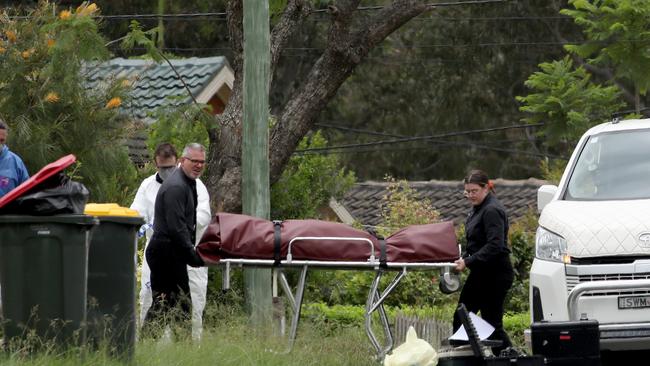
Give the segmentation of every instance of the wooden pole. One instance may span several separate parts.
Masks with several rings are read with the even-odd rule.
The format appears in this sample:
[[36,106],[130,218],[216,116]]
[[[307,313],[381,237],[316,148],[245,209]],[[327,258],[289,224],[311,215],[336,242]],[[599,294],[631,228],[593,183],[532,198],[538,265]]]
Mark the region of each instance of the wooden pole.
[[[244,50],[243,93],[242,180],[242,206],[244,214],[269,219],[270,209],[268,142],[269,137],[268,124],[270,61],[269,7],[268,0],[243,0]],[[271,311],[271,269],[247,269],[245,273],[245,282],[247,303],[251,316],[252,325],[257,328],[270,327]]]

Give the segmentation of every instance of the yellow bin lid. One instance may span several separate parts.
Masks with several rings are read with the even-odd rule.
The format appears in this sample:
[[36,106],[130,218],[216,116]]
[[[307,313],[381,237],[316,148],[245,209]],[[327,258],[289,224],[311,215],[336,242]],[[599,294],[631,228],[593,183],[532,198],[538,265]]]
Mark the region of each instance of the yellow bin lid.
[[88,215],[97,216],[111,216],[134,217],[140,217],[138,211],[126,207],[122,207],[115,203],[88,203],[85,207],[84,213]]

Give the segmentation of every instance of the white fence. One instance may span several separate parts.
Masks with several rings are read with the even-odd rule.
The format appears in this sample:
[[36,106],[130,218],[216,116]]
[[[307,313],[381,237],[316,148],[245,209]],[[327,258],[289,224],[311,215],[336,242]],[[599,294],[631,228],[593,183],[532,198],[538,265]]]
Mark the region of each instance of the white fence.
[[425,318],[423,319],[416,316],[407,316],[399,312],[395,317],[395,328],[394,332],[395,346],[402,344],[405,340],[407,332],[410,326],[413,326],[416,331],[419,338],[423,339],[432,345],[436,350],[440,349],[441,341],[447,339],[452,333],[452,326],[451,322],[438,320],[433,318]]

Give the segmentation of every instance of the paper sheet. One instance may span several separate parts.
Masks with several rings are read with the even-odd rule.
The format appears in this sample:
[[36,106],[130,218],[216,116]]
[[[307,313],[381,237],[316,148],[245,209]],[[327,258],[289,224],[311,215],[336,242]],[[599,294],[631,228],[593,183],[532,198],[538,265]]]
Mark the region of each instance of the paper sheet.
[[[478,336],[480,340],[485,340],[494,332],[495,328],[487,322],[477,315],[472,312],[469,312],[469,316],[474,326],[477,331]],[[469,341],[468,336],[463,325],[448,339],[453,340],[458,340]]]

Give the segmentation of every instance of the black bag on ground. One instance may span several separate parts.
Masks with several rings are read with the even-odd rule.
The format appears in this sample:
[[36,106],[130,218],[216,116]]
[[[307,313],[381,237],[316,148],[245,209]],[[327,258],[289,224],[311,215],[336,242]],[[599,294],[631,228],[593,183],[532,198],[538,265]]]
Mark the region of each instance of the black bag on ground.
[[2,210],[2,214],[12,214],[42,216],[46,215],[65,214],[83,214],[89,195],[88,189],[80,182],[73,181],[66,175],[62,173],[58,173],[44,181],[40,184],[16,199],[9,204]]

